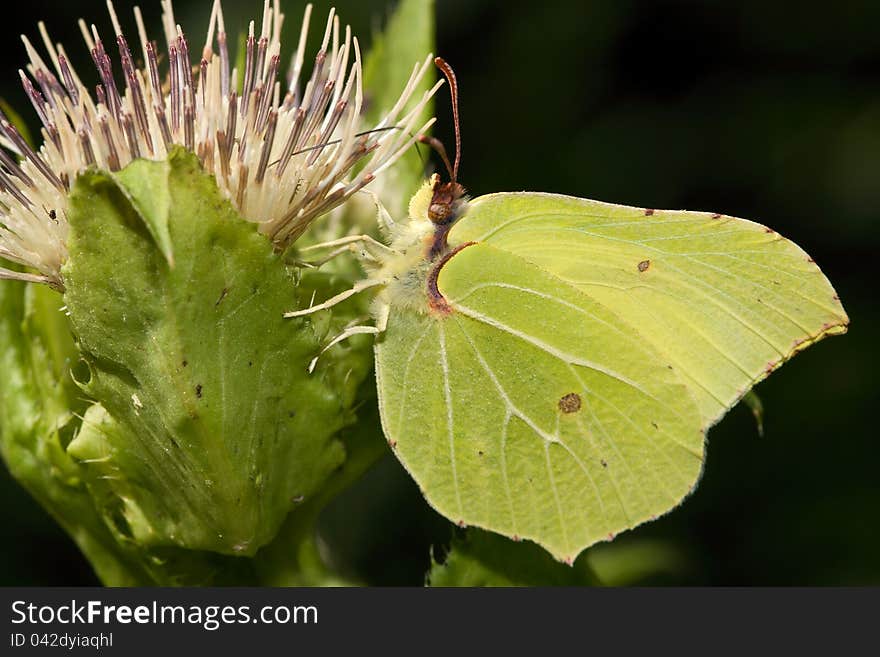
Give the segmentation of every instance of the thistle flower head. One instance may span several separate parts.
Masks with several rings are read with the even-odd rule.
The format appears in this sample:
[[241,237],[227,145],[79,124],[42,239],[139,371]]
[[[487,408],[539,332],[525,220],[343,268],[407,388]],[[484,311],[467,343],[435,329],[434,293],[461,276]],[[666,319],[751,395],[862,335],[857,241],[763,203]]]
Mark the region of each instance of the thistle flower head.
[[[43,145],[34,151],[4,114],[0,115],[0,256],[37,271],[25,274],[0,268],[0,278],[45,282],[62,289],[61,268],[67,257],[67,195],[78,174],[92,166],[116,172],[136,158],[163,160],[173,145],[182,145],[196,154],[240,214],[282,249],[296,240],[313,220],[340,205],[392,164],[433,121],[421,125],[422,111],[440,83],[410,103],[431,62],[430,56],[415,67],[397,102],[376,126],[362,126],[363,75],[358,41],[331,10],[309,80],[302,77],[312,5],[306,6],[299,41],[285,83],[279,81],[282,15],[277,1],[265,0],[261,23],[250,22],[243,70],[232,67],[221,4],[215,0],[201,57],[193,56],[191,45],[175,20],[171,0],[162,0],[165,52],[147,36],[140,10],[134,10],[139,46],[132,52],[111,1],[107,0],[116,44],[105,43],[95,25],[79,24],[99,77],[94,98],[72,67],[63,46],[52,42],[43,23],[39,26],[45,57],[23,36],[30,63],[20,74],[23,86],[42,124]],[[118,60],[108,53],[118,49]]]

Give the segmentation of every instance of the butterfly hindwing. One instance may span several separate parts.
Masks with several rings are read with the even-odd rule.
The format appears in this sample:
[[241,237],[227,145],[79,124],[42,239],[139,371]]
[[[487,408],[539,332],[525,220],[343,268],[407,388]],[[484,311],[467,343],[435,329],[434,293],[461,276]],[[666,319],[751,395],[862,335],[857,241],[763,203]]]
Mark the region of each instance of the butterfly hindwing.
[[392,308],[387,330],[377,344],[377,371],[384,428],[398,456],[434,507],[453,521],[480,526],[509,536],[535,540],[561,559],[573,559],[585,547],[674,508],[696,483],[702,466],[703,444],[702,422],[694,400],[669,363],[618,316],[566,282],[518,256],[489,245],[475,244],[462,249],[441,268],[437,285],[450,307],[447,311],[422,313],[410,308]]

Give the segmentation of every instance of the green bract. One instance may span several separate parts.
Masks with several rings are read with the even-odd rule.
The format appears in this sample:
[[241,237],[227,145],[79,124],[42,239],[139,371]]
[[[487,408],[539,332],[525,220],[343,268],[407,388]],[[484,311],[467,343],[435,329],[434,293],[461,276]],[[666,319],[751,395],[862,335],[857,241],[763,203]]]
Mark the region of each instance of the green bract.
[[294,276],[270,244],[251,224],[240,219],[193,157],[180,149],[165,162],[137,161],[115,176],[93,171],[79,178],[71,197],[69,259],[64,268],[65,301],[80,350],[90,369],[90,379],[81,387],[104,408],[90,410],[69,452],[86,466],[91,491],[101,502],[101,510],[121,536],[149,546],[172,545],[231,554],[251,554],[273,537],[284,517],[296,503],[310,497],[345,456],[333,434],[354,419],[349,410],[354,391],[369,367],[365,357],[348,359],[309,377],[304,369],[327,330],[309,321],[283,321],[282,312],[297,302]]
[[62,304],[60,294],[47,288],[2,282],[0,286],[0,369],[0,445],[4,459],[11,472],[69,533],[105,581],[131,585],[146,582],[133,560],[124,555],[98,513],[81,479],[81,469],[64,450],[79,423],[74,415],[86,407],[68,372],[77,357],[63,314],[57,310]]

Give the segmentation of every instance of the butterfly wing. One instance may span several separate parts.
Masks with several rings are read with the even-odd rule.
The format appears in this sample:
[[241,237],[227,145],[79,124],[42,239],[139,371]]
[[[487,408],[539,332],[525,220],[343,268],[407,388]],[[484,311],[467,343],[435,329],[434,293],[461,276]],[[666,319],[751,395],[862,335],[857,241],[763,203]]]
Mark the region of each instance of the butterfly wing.
[[517,256],[575,288],[619,316],[673,365],[696,399],[706,427],[711,426],[757,382],[797,352],[828,335],[845,332],[848,318],[831,284],[809,256],[795,244],[761,224],[711,213],[649,210],[556,195],[535,193],[500,193],[477,198],[450,234],[450,244],[472,241],[487,244]]
[[845,331],[848,319],[830,283],[804,251],[771,230],[753,222],[708,213],[653,211],[548,194],[514,193],[476,198],[448,236],[452,248],[472,241],[443,265],[436,282],[449,310],[424,313],[392,304],[388,330],[376,347],[380,405],[385,434],[431,504],[451,520],[538,542],[560,559],[570,560],[587,546],[670,510],[694,487],[702,468],[704,432],[758,381],[795,353],[825,336]]
[[384,430],[397,455],[420,486],[428,501],[441,513],[455,522],[483,527],[512,537],[534,539],[561,560],[572,560],[585,547],[668,511],[683,499],[699,478],[703,457],[702,421],[695,401],[669,361],[613,311],[564,280],[520,256],[486,243],[465,247],[442,267],[437,284],[451,311],[427,313],[392,305],[387,330],[375,346],[380,407]]

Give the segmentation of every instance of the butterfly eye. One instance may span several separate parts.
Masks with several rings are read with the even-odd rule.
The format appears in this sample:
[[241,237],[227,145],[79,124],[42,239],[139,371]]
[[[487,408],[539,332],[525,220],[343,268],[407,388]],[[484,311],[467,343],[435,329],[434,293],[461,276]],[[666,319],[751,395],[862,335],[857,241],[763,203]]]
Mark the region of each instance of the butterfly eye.
[[450,208],[449,204],[437,202],[439,203],[432,203],[429,208],[429,217],[433,223],[443,223],[450,213]]
[[462,186],[454,182],[448,183],[440,183],[438,182],[434,189],[433,195],[428,212],[428,217],[434,224],[439,225],[450,223],[456,219],[460,214],[456,211],[458,202],[464,194],[464,190]]

